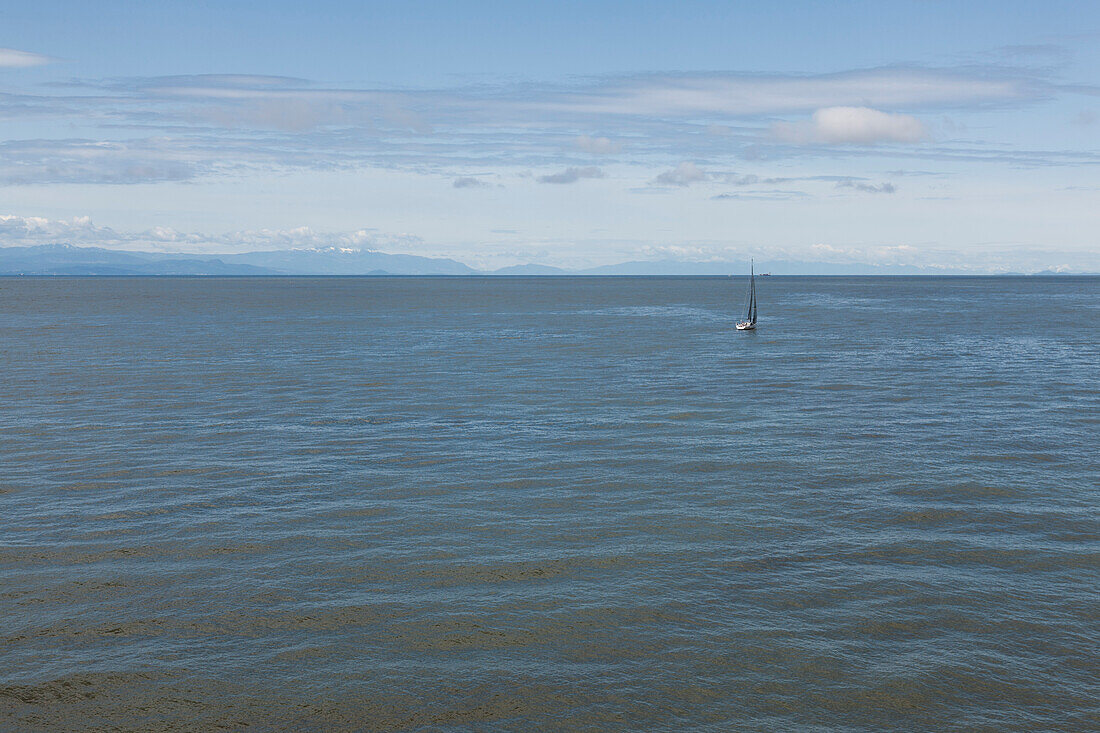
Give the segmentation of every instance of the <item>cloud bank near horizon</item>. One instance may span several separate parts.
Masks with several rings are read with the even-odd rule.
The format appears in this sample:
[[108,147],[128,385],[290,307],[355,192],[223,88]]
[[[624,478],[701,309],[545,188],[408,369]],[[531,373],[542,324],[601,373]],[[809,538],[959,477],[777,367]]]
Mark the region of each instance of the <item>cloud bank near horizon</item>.
[[325,248],[344,248],[365,251],[391,250],[398,253],[419,248],[423,243],[420,238],[406,234],[386,234],[370,228],[361,228],[349,231],[319,232],[307,226],[279,229],[242,230],[213,234],[179,231],[169,226],[156,226],[140,231],[122,231],[109,227],[96,225],[90,216],[75,217],[68,220],[0,214],[0,241],[5,246],[34,246],[48,244],[69,244],[129,250],[151,249],[155,251],[194,254],[236,253],[244,251]]
[[455,259],[473,268],[490,270],[513,264],[550,264],[567,269],[632,261],[706,264],[740,262],[749,260],[793,263],[801,266],[832,265],[908,267],[986,274],[1047,271],[1072,272],[1100,272],[1100,253],[1056,252],[1008,243],[984,247],[975,253],[938,247],[903,244],[846,246],[820,243],[799,247],[734,246],[717,242],[657,246],[640,243],[625,255],[602,262],[577,263],[546,256],[545,242],[514,245],[506,258],[473,260],[442,252],[425,252],[423,239],[410,235],[386,233],[370,227],[347,231],[319,231],[303,226],[280,230],[244,230],[219,233],[181,232],[169,226],[157,226],[141,231],[120,231],[110,227],[96,225],[88,215],[65,220],[0,214],[0,240],[4,247],[29,247],[60,244],[135,252],[212,256],[264,251],[313,250],[407,254]]

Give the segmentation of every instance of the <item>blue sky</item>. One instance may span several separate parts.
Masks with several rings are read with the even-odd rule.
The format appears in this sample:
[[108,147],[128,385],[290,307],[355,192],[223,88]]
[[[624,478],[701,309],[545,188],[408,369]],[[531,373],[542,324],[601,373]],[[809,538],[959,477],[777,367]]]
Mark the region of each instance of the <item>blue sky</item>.
[[448,256],[482,267],[530,262],[585,267],[634,259],[738,260],[749,258],[959,267],[976,271],[1100,270],[1100,7],[1091,3],[923,2],[889,3],[474,3],[244,3],[72,2],[6,3],[0,19],[0,246],[63,242],[135,249],[214,252],[329,246]]

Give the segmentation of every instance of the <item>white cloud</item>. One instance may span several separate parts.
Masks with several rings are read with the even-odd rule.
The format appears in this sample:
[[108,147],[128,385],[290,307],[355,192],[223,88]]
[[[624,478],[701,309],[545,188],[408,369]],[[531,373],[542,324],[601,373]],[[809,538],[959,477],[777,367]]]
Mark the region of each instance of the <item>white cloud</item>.
[[6,48],[0,48],[0,68],[24,68],[46,64],[52,61],[49,57],[34,53]]
[[734,254],[737,250],[727,247],[718,247],[702,245],[646,245],[639,248],[639,253],[648,260],[672,260],[694,262],[714,262],[721,261]]
[[0,245],[13,246],[65,242],[97,243],[103,241],[110,243],[119,241],[119,235],[109,228],[95,226],[88,216],[74,217],[68,220],[0,214]]
[[452,185],[455,188],[479,188],[488,187],[489,184],[477,178],[467,176],[465,177],[459,177],[454,179]]
[[[809,246],[808,251],[809,256],[819,261],[828,262],[860,262],[884,265],[927,265],[933,264],[928,261],[928,250],[905,244],[895,245],[863,246],[838,246],[822,243]],[[932,266],[945,266],[942,262]],[[958,266],[953,261],[950,266]]]
[[817,110],[809,122],[777,123],[772,126],[772,134],[781,140],[798,144],[822,143],[838,144],[916,143],[928,139],[928,131],[921,121],[909,115],[889,113],[866,107],[830,107]]
[[794,112],[837,106],[864,105],[895,108],[968,106],[1028,99],[1049,95],[1051,91],[1031,79],[916,68],[882,68],[818,75],[758,75],[725,73],[648,76],[606,82],[587,89],[560,93],[550,100],[538,104],[541,108],[595,114],[679,116],[717,115],[741,117]]
[[739,175],[735,173],[728,173],[721,176],[721,182],[728,185],[739,186],[772,185],[804,180],[811,180],[815,177],[762,177],[755,174],[749,174]]
[[560,184],[568,184],[573,183],[583,178],[603,178],[605,173],[598,167],[591,166],[589,167],[569,167],[558,173],[540,176],[536,179],[541,183]]
[[[288,77],[221,75],[104,80],[39,86],[26,93],[0,95],[0,117],[22,116],[65,123],[80,120],[82,140],[12,140],[0,143],[0,185],[150,183],[207,180],[214,176],[303,169],[320,170],[386,169],[412,171],[468,187],[467,171],[537,170],[543,183],[567,184],[604,175],[598,168],[565,168],[602,161],[581,156],[613,155],[628,147],[632,164],[653,167],[680,160],[706,160],[716,171],[734,158],[770,160],[803,154],[789,145],[769,144],[767,124],[778,115],[805,115],[803,121],[775,125],[772,139],[803,144],[860,144],[912,142],[929,138],[924,126],[917,118],[878,110],[984,108],[991,104],[1041,100],[1059,92],[1043,75],[991,68],[923,69],[910,66],[813,75],[705,73],[604,77],[558,86],[543,83],[460,86],[433,90],[340,88]],[[956,136],[943,134],[940,141],[905,154],[972,161],[1021,162],[1036,165],[1095,165],[1094,151],[1052,151],[944,140]],[[660,185],[686,186],[704,180],[722,182],[721,174],[678,169],[661,175]],[[121,140],[127,129],[150,138]],[[55,133],[67,128],[53,124],[40,127]],[[597,135],[594,131],[613,131],[614,138]]]
[[[689,118],[703,121],[709,134],[721,134],[731,118],[743,119],[840,107],[911,108],[974,108],[996,103],[1033,101],[1054,96],[1058,89],[1036,75],[967,69],[952,70],[911,67],[888,67],[817,75],[742,74],[721,72],[608,77],[569,87],[540,84],[503,85],[497,88],[459,87],[431,91],[359,88],[326,88],[301,79],[245,75],[209,75],[139,78],[77,84],[114,93],[113,102],[134,115],[156,111],[168,118],[230,127],[284,130],[294,132],[337,127],[376,127],[423,133],[442,128],[530,125],[533,119],[544,128],[600,123],[601,116],[631,117],[655,122]],[[575,148],[594,154],[618,153],[621,144],[609,138],[581,135],[572,142]],[[86,97],[69,97],[75,103]]]
[[835,188],[851,188],[860,191],[870,193],[884,193],[891,194],[896,192],[896,186],[889,182],[883,182],[879,184],[873,184],[861,182],[853,180],[845,180],[837,183]]
[[580,135],[574,141],[574,146],[578,149],[584,152],[597,155],[604,155],[620,152],[622,145],[605,137],[593,137],[586,135]]
[[707,174],[703,171],[693,162],[686,161],[681,163],[674,168],[658,175],[654,180],[654,184],[666,185],[687,186],[707,179]]
[[141,141],[113,142],[82,140],[33,140],[0,142],[0,185],[17,185],[63,183],[127,184],[190,180],[198,174],[200,166],[196,165],[193,154],[176,149],[170,141],[162,138]]
[[[305,249],[338,249],[346,251],[371,251],[383,248],[400,251],[418,247],[424,243],[420,237],[406,234],[387,234],[371,228],[363,228],[346,231],[317,231],[307,225],[285,229],[242,230],[213,235],[198,233],[176,234],[171,241],[183,244],[200,243],[209,251],[224,251],[228,249],[241,251]],[[134,241],[140,242],[152,240],[152,230],[133,235]]]
[[215,234],[179,231],[169,226],[159,225],[140,232],[123,232],[94,224],[89,216],[74,217],[68,220],[0,214],[0,246],[31,246],[45,244],[75,244],[127,250],[155,249],[165,251],[210,252],[336,248],[355,251],[385,249],[400,251],[419,248],[424,242],[419,237],[405,234],[388,234],[367,228],[346,231],[320,232],[306,226],[283,229],[244,230]]

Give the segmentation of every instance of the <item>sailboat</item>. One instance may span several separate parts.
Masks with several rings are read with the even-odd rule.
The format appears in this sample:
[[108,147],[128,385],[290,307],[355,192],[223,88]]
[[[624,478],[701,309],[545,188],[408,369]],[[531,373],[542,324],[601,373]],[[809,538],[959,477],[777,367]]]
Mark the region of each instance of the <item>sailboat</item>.
[[750,260],[750,286],[748,308],[745,321],[736,323],[736,330],[755,330],[757,319],[757,307],[755,289],[755,285],[754,264]]

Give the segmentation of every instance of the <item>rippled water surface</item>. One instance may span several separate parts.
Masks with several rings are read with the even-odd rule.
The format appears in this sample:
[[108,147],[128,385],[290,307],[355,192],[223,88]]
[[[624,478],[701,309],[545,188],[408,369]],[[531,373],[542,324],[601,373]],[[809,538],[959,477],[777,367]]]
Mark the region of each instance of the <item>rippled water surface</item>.
[[773,278],[758,281],[761,323],[757,333],[735,333],[747,285],[743,279],[0,279],[0,729],[513,730],[1094,730],[1100,728],[1100,515],[1100,280],[1092,278]]

